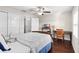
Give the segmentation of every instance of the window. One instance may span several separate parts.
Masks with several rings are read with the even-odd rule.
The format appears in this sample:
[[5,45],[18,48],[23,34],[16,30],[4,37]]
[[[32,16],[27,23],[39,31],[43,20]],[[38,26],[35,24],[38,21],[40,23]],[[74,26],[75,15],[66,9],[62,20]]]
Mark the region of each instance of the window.
[[75,11],[73,15],[73,34],[77,39],[78,37],[78,9],[76,10]]

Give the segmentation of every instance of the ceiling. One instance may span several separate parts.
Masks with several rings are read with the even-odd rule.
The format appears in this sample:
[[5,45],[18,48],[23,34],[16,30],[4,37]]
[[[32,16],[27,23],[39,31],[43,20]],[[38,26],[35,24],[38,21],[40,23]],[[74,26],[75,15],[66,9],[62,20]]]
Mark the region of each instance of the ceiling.
[[[73,7],[74,6],[40,6],[46,8],[44,9],[52,12],[50,13],[57,12],[65,12],[72,11]],[[37,9],[38,6],[10,6],[13,8],[26,12],[33,14],[35,13],[31,10]]]

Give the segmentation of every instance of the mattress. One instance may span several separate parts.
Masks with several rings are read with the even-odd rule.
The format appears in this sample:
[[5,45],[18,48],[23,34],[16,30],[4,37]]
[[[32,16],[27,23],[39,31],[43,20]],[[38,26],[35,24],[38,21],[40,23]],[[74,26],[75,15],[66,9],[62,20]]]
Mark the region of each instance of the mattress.
[[6,44],[12,49],[9,51],[3,51],[6,53],[30,53],[30,48],[21,44],[20,43],[16,41],[16,42]]
[[50,51],[51,47],[51,43],[49,43],[38,52],[40,53],[48,53]]
[[[37,53],[41,51],[44,47],[50,43],[50,45],[52,41],[53,42],[50,36],[51,35],[46,34],[36,33],[28,33],[24,34],[20,34],[15,37],[17,37],[17,41],[18,41],[23,44],[29,46],[31,48],[32,52],[37,52]],[[50,46],[50,48],[51,48],[51,47]]]

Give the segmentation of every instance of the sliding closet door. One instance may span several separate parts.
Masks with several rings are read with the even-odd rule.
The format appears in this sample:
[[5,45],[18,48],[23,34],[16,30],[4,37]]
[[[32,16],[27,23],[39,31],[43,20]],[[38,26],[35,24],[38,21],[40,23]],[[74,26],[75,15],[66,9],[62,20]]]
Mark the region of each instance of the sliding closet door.
[[24,33],[24,16],[21,16],[20,14],[19,19],[19,33]]
[[24,16],[15,14],[13,13],[9,13],[8,20],[8,30],[9,34],[8,35],[12,33],[15,34],[25,33],[24,32]]
[[25,17],[24,20],[24,33],[30,32],[33,31],[39,31],[39,19],[35,17]]
[[24,20],[24,33],[29,32],[31,32],[31,21],[30,17],[25,17]]
[[15,14],[11,13],[9,13],[8,20],[8,30],[9,34],[14,33],[15,34],[19,33],[19,16]]
[[9,15],[5,12],[0,12],[0,34],[1,32],[4,36],[8,34],[7,29],[7,15]]
[[39,31],[39,19],[37,18],[32,18],[31,21],[31,31]]

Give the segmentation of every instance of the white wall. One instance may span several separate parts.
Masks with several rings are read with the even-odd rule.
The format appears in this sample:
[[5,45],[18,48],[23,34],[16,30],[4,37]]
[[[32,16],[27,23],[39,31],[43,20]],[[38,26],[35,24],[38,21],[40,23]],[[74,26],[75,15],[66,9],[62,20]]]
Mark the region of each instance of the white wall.
[[[79,25],[77,26],[77,30],[76,30],[76,28],[74,27],[75,24],[74,24],[74,21],[76,21],[76,16],[79,17],[79,15],[75,13],[78,13],[79,12],[78,7],[74,7],[73,12],[72,12],[72,16],[73,16],[73,24],[72,25],[73,25],[73,39],[72,39],[72,44],[75,52],[77,52],[77,53],[79,52]],[[78,24],[79,24],[79,18],[77,22],[78,22]],[[75,30],[74,30],[75,29]],[[77,31],[78,30],[78,31]]]
[[71,25],[72,21],[72,13],[70,12],[67,12],[63,13],[55,13],[47,15],[41,16],[40,19],[40,27],[44,24],[50,24],[55,26],[55,28],[62,28],[67,31],[72,31],[72,23]]
[[40,30],[42,26],[44,24],[50,24],[54,25],[55,19],[55,15],[53,14],[49,14],[51,15],[44,15],[39,17],[39,18]]

